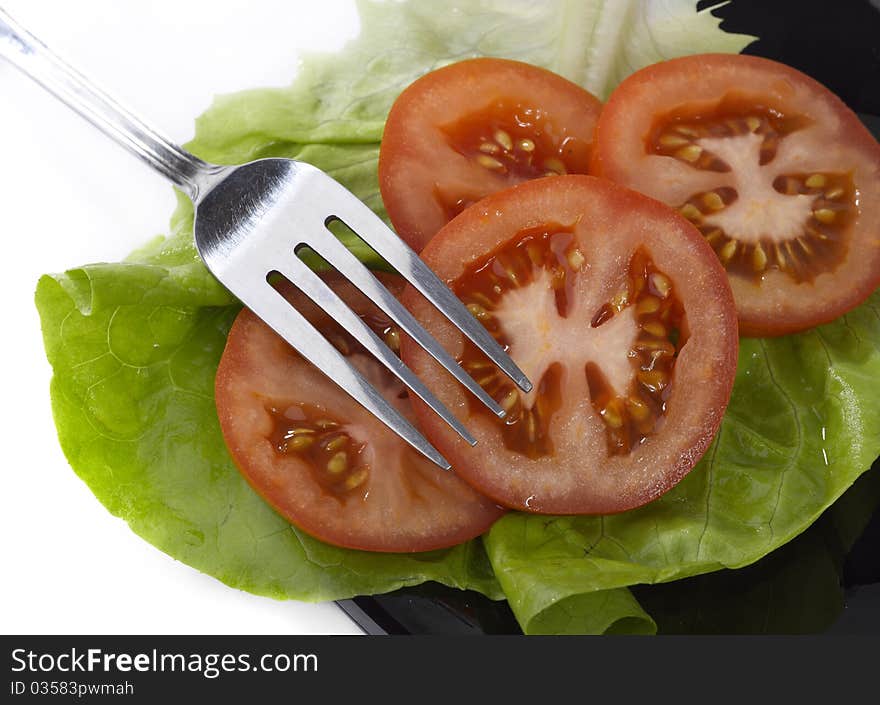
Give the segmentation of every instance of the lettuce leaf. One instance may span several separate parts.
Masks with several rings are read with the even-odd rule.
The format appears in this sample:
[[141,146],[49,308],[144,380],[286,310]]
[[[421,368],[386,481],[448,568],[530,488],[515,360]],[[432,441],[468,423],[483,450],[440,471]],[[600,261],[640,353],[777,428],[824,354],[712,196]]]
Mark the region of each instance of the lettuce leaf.
[[845,606],[844,583],[850,580],[845,569],[849,553],[880,503],[880,461],[863,475],[805,532],[753,565],[735,570],[727,569],[673,582],[649,586],[637,586],[632,590],[640,603],[652,616],[661,634],[802,634],[823,632],[834,626]]
[[[122,263],[86,266],[39,280],[36,296],[47,354],[54,371],[51,393],[60,442],[73,468],[110,512],[125,519],[134,531],[169,554],[233,586],[278,598],[325,600],[390,590],[431,580],[509,600],[526,632],[654,631],[654,623],[627,588],[636,583],[664,581],[755,561],[803,530],[868,467],[878,451],[877,393],[870,381],[880,373],[877,299],[835,324],[803,336],[744,344],[733,405],[716,443],[704,462],[670,495],[637,512],[601,518],[506,517],[484,538],[449,550],[415,555],[377,555],[326,546],[286,524],[251,491],[233,466],[220,435],[213,403],[213,376],[237,302],[206,272],[192,244],[192,206],[181,196],[168,237],[151,241]],[[196,138],[188,147],[204,159],[229,164],[272,155],[301,159],[328,171],[384,217],[375,174],[383,121],[394,98],[415,77],[439,65],[476,55],[504,56],[543,65],[581,83],[601,96],[632,70],[665,58],[704,51],[740,51],[750,38],[720,32],[717,19],[688,0],[508,2],[481,0],[449,8],[430,3],[360,3],[362,34],[337,55],[308,57],[293,85],[221,97],[197,122]],[[364,260],[378,265],[370,253],[350,243]]]

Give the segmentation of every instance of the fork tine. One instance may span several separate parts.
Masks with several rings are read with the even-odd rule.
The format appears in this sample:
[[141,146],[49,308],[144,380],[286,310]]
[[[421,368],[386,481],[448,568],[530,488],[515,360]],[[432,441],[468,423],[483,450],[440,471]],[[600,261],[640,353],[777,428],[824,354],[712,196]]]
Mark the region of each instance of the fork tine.
[[341,186],[337,202],[346,206],[343,213],[334,214],[390,264],[465,335],[524,392],[531,392],[532,384],[501,346],[475,318],[464,305],[418,256],[362,202]]
[[304,357],[417,451],[443,469],[451,470],[450,463],[396,410],[382,396],[315,328],[266,281],[263,287],[250,287],[243,303],[272,328]]
[[[412,315],[337,238],[335,236],[322,238],[314,243],[307,243],[381,309],[408,335],[424,349],[495,414],[500,418],[505,417],[505,412],[500,406],[423,327]],[[465,309],[467,316],[472,319],[471,314]]]
[[318,306],[336,321],[363,346],[390,372],[420,398],[467,442],[472,446],[477,442],[462,423],[442,404],[424,384],[376,334],[326,283],[295,255],[277,270],[285,276]]

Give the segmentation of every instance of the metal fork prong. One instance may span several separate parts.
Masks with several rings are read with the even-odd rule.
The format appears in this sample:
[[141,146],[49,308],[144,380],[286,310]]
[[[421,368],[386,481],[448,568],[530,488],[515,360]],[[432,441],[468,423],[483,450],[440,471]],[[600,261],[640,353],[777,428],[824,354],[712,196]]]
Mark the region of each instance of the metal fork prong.
[[[470,391],[489,409],[500,418],[505,417],[505,411],[461,366],[449,352],[433,338],[412,315],[344,245],[334,237],[328,237],[309,245],[384,312],[408,335]],[[465,310],[468,317],[472,317],[470,313]]]
[[477,441],[466,428],[435,396],[424,384],[377,335],[314,271],[294,255],[282,266],[277,267],[277,271],[285,276],[292,282],[321,309],[339,324],[351,335],[393,375],[421,399],[451,427],[454,431],[472,446],[476,445]]
[[250,286],[247,290],[247,298],[242,302],[311,363],[418,452],[443,469],[450,470],[452,465],[362,376],[336,348],[332,345],[291,305],[265,280],[262,287]]
[[380,255],[461,331],[465,335],[524,392],[531,392],[532,384],[501,346],[476,319],[463,304],[411,248],[410,248],[362,202],[340,186],[339,205],[346,205],[345,210],[337,208],[336,216]]

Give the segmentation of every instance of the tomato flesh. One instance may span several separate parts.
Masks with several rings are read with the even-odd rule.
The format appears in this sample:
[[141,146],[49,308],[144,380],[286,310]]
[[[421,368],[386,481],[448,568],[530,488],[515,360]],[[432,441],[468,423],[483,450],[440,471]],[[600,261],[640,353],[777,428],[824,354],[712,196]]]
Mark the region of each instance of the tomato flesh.
[[[458,544],[485,532],[503,510],[451,473],[439,469],[412,449],[305,360],[246,308],[234,322],[218,370],[215,388],[218,415],[225,441],[237,466],[254,489],[286,519],[317,538],[333,544],[362,550],[405,552],[430,550]],[[415,419],[405,388],[340,327],[302,295],[282,287],[284,294],[405,418]],[[399,346],[400,334],[390,321],[347,282],[331,278],[332,287],[391,348]],[[389,277],[383,280],[393,292],[402,290],[402,279]]]
[[741,332],[747,335],[776,335],[799,331],[835,318],[864,300],[880,282],[880,242],[875,235],[880,225],[880,147],[849,109],[824,87],[789,67],[756,57],[729,55],[704,55],[672,60],[643,69],[624,81],[612,94],[597,127],[591,171],[653,196],[676,208],[697,226],[729,274],[738,308]]
[[610,454],[626,455],[661,428],[667,411],[666,402],[671,392],[676,356],[687,340],[683,327],[684,311],[670,278],[656,267],[644,249],[638,249],[630,261],[626,288],[617,293],[608,304],[604,305],[593,319],[591,326],[597,327],[606,323],[630,307],[634,307],[639,333],[627,355],[638,368],[625,394],[618,394],[597,364],[587,362],[586,373],[592,405],[605,424]]
[[567,127],[556,125],[546,111],[527,103],[498,100],[484,109],[464,116],[453,124],[442,128],[450,144],[457,152],[493,174],[507,178],[510,185],[533,178],[571,173],[586,173],[589,167],[589,144],[582,138],[569,134]]
[[[591,360],[584,365],[588,392],[594,409],[605,423],[609,454],[626,454],[655,431],[664,417],[677,348],[686,341],[680,334],[682,311],[670,279],[656,268],[644,251],[636,251],[630,262],[626,286],[619,291],[592,316],[589,326],[596,329],[633,305],[639,331],[626,355],[639,366],[636,374],[622,394],[617,392],[600,366]],[[454,289],[472,313],[507,350],[511,347],[509,337],[504,329],[510,311],[504,299],[513,289],[528,288],[547,278],[546,286],[554,292],[556,311],[560,319],[567,319],[573,293],[574,280],[587,260],[570,232],[557,225],[526,229],[490,255],[473,263],[462,277],[456,279]],[[550,364],[537,381],[535,393],[525,395],[500,373],[472,342],[466,340],[460,360],[464,368],[500,404],[507,414],[501,425],[504,445],[533,459],[554,454],[550,431],[553,416],[561,406],[561,372],[559,363]],[[490,413],[477,400],[469,398],[471,413]],[[585,325],[585,320],[571,325]]]
[[416,412],[430,439],[449,457],[459,475],[504,506],[541,513],[609,513],[636,507],[664,493],[688,472],[711,441],[729,397],[736,365],[737,337],[735,308],[724,271],[698,231],[674,211],[631,191],[591,177],[568,175],[530,181],[485,198],[446,225],[421,253],[424,259],[451,287],[535,384],[531,392],[523,394],[442,318],[409,290],[403,299],[445,347],[456,350],[464,368],[508,411],[505,420],[497,419],[439,371],[436,362],[404,338],[401,355],[447,405],[468,413],[465,422],[479,441],[473,450],[436,422],[422,404],[415,402]]
[[[798,283],[811,281],[820,273],[834,270],[845,258],[849,240],[848,231],[857,211],[855,190],[850,174],[818,172],[810,174],[778,174],[773,179],[740,184],[739,189],[728,186],[693,194],[678,209],[699,228],[731,275],[748,278],[758,283],[768,269],[776,269]],[[659,121],[651,145],[656,154],[682,160],[695,168],[725,173],[732,170],[731,163],[742,162],[741,152],[751,155],[751,164],[742,165],[745,171],[756,163],[761,167],[771,164],[783,140],[808,124],[803,118],[792,118],[758,106],[739,106],[727,99],[713,113],[686,117],[679,114]],[[776,211],[775,229],[771,232],[744,224],[747,210],[770,208]]]
[[[572,233],[557,224],[527,229],[489,255],[472,263],[463,275],[456,280],[453,290],[473,314],[505,349],[510,350],[510,341],[502,323],[501,307],[505,298],[511,291],[534,285],[537,279],[547,276],[551,279],[556,314],[562,318],[566,317],[571,279],[568,260],[576,262],[579,255]],[[467,340],[459,360],[466,371],[499,403],[506,413],[504,420],[499,422],[505,446],[533,459],[554,454],[549,426],[553,416],[561,405],[560,370],[558,364],[550,364],[533,383],[536,390],[526,396],[489,361],[471,341]],[[470,413],[492,415],[477,399],[468,397]]]
[[[450,146],[467,159],[488,172],[491,178],[504,179],[511,185],[534,178],[571,173],[587,173],[589,166],[589,145],[584,139],[570,134],[566,127],[555,125],[544,110],[524,104],[501,100],[493,103],[485,109],[466,115],[452,125],[442,128]],[[474,202],[467,197],[458,197],[438,186],[434,197],[443,204],[449,221]]]
[[348,431],[344,420],[333,418],[324,409],[306,404],[293,404],[284,409],[268,408],[274,422],[271,441],[279,453],[285,455],[297,454],[306,461],[314,479],[326,492],[342,499],[349,493],[355,491],[368,480],[371,468],[364,455],[366,443],[354,440]]
[[418,251],[447,222],[482,197],[526,180],[545,176],[588,172],[593,131],[602,104],[587,91],[551,72],[524,63],[500,59],[481,58],[459,62],[428,73],[409,86],[394,103],[385,126],[379,157],[379,181],[383,201],[396,231]]

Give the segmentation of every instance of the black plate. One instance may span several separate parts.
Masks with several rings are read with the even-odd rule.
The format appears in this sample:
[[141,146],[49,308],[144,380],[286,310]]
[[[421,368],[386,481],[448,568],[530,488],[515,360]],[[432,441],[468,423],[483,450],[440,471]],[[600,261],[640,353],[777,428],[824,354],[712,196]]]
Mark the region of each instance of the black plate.
[[[860,634],[880,634],[880,507],[875,509],[869,524],[847,553],[833,543],[839,539],[827,514],[800,536],[753,565],[736,571],[722,571],[659,586],[637,586],[632,592],[658,623],[660,633],[711,632],[748,632]],[[880,139],[880,10],[867,0],[772,0],[734,0],[713,10],[727,31],[759,36],[744,52],[784,62],[814,77],[842,98]],[[391,593],[339,601],[340,606],[367,634],[521,634],[520,628],[506,602],[493,602],[477,592],[456,590],[433,582]],[[797,583],[803,576],[785,570],[806,555],[822,555],[835,563],[839,585],[829,585],[831,592],[842,592],[843,603],[823,612],[797,599],[815,583]],[[847,493],[848,501],[880,501],[880,460]],[[752,622],[730,607],[744,602],[745,597],[770,610]],[[782,596],[769,594],[781,585],[786,590]],[[697,5],[701,9],[718,5],[704,0]],[[698,602],[701,610],[691,609]]]

